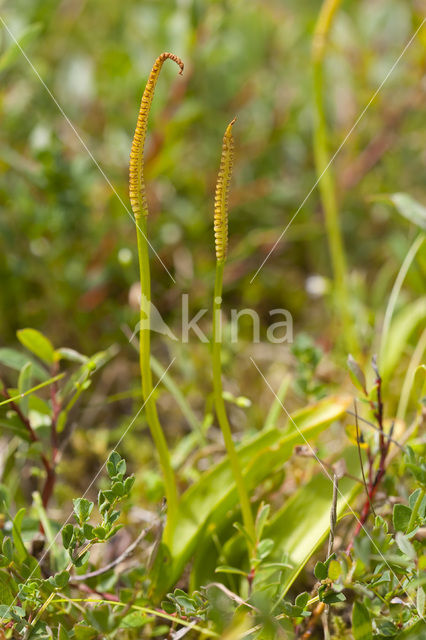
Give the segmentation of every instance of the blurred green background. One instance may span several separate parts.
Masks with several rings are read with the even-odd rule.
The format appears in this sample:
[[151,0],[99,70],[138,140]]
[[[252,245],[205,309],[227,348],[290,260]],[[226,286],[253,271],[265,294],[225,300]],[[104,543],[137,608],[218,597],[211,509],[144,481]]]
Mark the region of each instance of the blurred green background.
[[[146,174],[150,207],[150,240],[176,281],[175,285],[157,259],[153,259],[153,301],[171,325],[179,321],[181,292],[188,292],[193,310],[207,305],[213,282],[212,201],[223,132],[230,119],[237,115],[235,168],[231,200],[229,265],[226,272],[225,304],[256,309],[261,315],[280,305],[290,310],[299,326],[320,336],[330,315],[322,298],[308,296],[305,280],[314,273],[329,278],[330,267],[318,194],[314,191],[252,285],[250,279],[315,182],[312,148],[312,112],[310,54],[312,31],[321,3],[313,0],[211,1],[189,0],[152,2],[128,0],[104,3],[99,0],[17,0],[1,3],[1,16],[69,119],[68,123],[31,67],[3,27],[1,31],[0,94],[1,126],[0,149],[0,275],[1,281],[0,342],[13,343],[16,329],[27,325],[41,329],[55,342],[92,352],[113,342],[126,343],[121,324],[135,325],[138,313],[129,303],[129,293],[137,278],[135,230],[127,210],[127,170],[129,150],[142,91],[154,58],[165,49],[178,54],[185,62],[185,75],[178,77],[175,66],[168,62],[159,81],[150,122]],[[425,156],[424,104],[426,31],[422,30],[338,155],[335,164],[354,301],[354,313],[364,316],[364,339],[368,343],[375,318],[363,306],[367,301],[370,311],[383,307],[395,274],[416,231],[386,205],[369,202],[369,195],[406,191],[421,201],[424,196]],[[421,21],[422,3],[386,0],[344,1],[334,24],[327,59],[327,95],[332,152],[337,148]],[[409,276],[410,286],[419,291],[424,284],[414,270]]]

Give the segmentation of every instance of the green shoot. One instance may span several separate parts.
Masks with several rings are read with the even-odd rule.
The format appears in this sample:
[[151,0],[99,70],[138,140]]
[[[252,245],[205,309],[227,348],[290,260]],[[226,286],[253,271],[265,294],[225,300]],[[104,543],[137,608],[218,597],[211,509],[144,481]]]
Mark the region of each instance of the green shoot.
[[244,525],[250,538],[255,541],[255,527],[248,494],[245,485],[241,468],[235,448],[223,398],[221,362],[221,340],[222,336],[221,317],[221,309],[224,267],[227,255],[228,233],[228,198],[233,159],[233,145],[232,128],[235,118],[228,126],[224,134],[220,167],[216,187],[215,198],[214,219],[216,261],[216,271],[214,293],[213,316],[213,345],[212,349],[213,369],[214,399],[216,413],[223,436],[239,497]]
[[323,65],[325,56],[327,39],[334,16],[340,4],[340,0],[324,0],[314,31],[312,50],[314,104],[314,155],[320,196],[325,217],[325,222],[336,292],[336,302],[338,310],[341,315],[344,342],[347,350],[352,353],[357,354],[358,348],[354,328],[349,309],[349,295],[347,285],[347,268],[343,240],[340,226],[335,181],[330,161],[328,146],[328,135],[324,104],[324,82]]
[[143,170],[144,164],[144,146],[146,135],[148,118],[156,84],[162,65],[167,58],[171,59],[179,65],[181,74],[183,70],[183,62],[176,56],[169,53],[163,53],[156,60],[149,77],[143,94],[135,132],[130,156],[129,179],[129,192],[132,209],[135,217],[137,232],[137,241],[141,289],[140,321],[140,366],[142,382],[142,392],[145,405],[146,416],[157,451],[164,478],[166,496],[168,508],[168,517],[172,531],[176,517],[178,505],[178,494],[167,443],[159,420],[153,393],[153,387],[150,360],[150,313],[151,289],[149,256],[147,234],[147,224],[148,208]]

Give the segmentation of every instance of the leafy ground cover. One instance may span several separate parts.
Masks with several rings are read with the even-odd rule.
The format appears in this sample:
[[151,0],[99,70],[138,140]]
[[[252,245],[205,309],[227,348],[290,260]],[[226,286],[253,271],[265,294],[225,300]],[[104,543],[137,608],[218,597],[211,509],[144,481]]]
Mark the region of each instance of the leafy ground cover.
[[[398,2],[248,3],[237,2],[91,3],[33,3],[19,0],[2,12],[1,101],[4,134],[0,142],[2,274],[0,372],[0,512],[0,638],[96,640],[102,638],[350,638],[422,638],[425,634],[425,570],[426,468],[424,454],[426,343],[424,160],[422,113],[425,27],[421,7]],[[200,325],[187,324],[200,311]],[[126,175],[130,151],[129,199]]]

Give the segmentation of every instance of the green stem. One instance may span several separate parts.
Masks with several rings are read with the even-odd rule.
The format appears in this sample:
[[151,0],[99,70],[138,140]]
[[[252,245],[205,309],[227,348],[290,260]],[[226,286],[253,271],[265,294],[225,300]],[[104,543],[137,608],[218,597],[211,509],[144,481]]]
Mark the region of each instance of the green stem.
[[324,77],[323,66],[325,55],[327,37],[335,14],[340,4],[340,0],[324,0],[316,25],[314,33],[312,51],[314,107],[314,155],[319,189],[324,215],[332,266],[333,276],[335,284],[336,304],[341,316],[344,338],[346,349],[352,353],[358,353],[357,342],[349,309],[349,295],[347,285],[347,270],[343,239],[340,227],[335,180],[330,161],[330,156],[328,146],[328,135],[324,104]]
[[414,505],[406,531],[406,534],[410,533],[413,529],[418,515],[419,510],[424,498],[425,494],[425,489],[422,489],[419,493],[419,494]]
[[178,509],[178,496],[175,478],[171,463],[167,444],[158,416],[153,391],[152,376],[150,362],[150,314],[151,292],[150,271],[147,235],[147,223],[146,216],[142,216],[137,219],[137,240],[141,287],[140,324],[140,367],[142,382],[142,392],[145,405],[146,418],[158,453],[160,463],[163,473],[167,503],[167,511],[170,531],[173,531]]
[[37,385],[26,391],[12,397],[8,397],[5,401],[0,402],[0,406],[4,405],[9,403],[16,402],[29,395],[40,389],[52,384],[60,380],[65,377],[65,373],[61,373],[50,379]]
[[[212,349],[213,369],[214,400],[217,417],[223,436],[238,494],[241,508],[244,525],[254,545],[256,537],[255,532],[255,526],[250,503],[237,453],[235,448],[223,398],[221,363],[221,307],[222,295],[224,262],[216,262],[216,273],[214,293],[213,316],[213,345]],[[249,551],[252,553],[253,549]]]

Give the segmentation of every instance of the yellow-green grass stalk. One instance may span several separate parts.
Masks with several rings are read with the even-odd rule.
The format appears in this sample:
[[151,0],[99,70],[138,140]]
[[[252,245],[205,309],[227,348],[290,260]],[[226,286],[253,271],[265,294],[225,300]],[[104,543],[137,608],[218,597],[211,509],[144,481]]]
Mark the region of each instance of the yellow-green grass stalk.
[[213,311],[213,334],[212,357],[214,393],[214,401],[216,414],[223,436],[239,498],[244,526],[249,536],[255,545],[255,527],[249,497],[244,482],[243,474],[233,441],[231,429],[227,416],[223,395],[221,359],[221,343],[222,339],[221,310],[224,266],[227,258],[228,236],[228,199],[233,161],[233,143],[232,128],[235,118],[228,126],[224,134],[220,166],[216,185],[214,211],[214,223],[216,262],[216,266]]
[[162,65],[166,59],[172,59],[180,68],[180,74],[182,74],[184,66],[182,61],[172,53],[163,53],[156,60],[149,76],[142,98],[130,155],[129,178],[129,196],[136,224],[141,293],[140,318],[140,367],[142,382],[142,391],[146,416],[158,455],[164,479],[169,524],[172,531],[176,519],[178,506],[178,495],[175,477],[171,463],[168,446],[159,420],[153,392],[152,376],[150,362],[150,318],[151,286],[147,228],[148,207],[144,177],[144,147],[146,136],[148,119],[155,88]]
[[314,105],[314,155],[320,196],[324,213],[335,288],[335,302],[341,317],[344,341],[346,349],[352,353],[358,353],[357,339],[349,308],[350,300],[347,283],[347,269],[343,238],[340,227],[335,178],[330,161],[330,155],[328,147],[328,134],[324,103],[324,62],[328,37],[334,17],[339,7],[341,0],[324,0],[314,30],[312,50],[313,83]]

